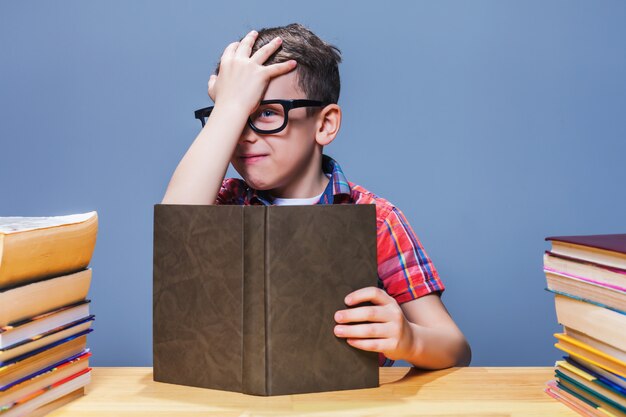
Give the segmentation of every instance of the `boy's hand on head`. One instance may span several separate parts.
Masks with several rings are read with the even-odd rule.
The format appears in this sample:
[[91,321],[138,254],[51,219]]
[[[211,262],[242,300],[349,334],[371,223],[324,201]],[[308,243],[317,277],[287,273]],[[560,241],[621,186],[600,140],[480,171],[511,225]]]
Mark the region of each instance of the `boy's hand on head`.
[[[347,343],[355,347],[363,350],[381,352],[388,358],[394,360],[406,358],[413,349],[414,340],[410,325],[402,310],[394,298],[378,287],[366,287],[353,292],[347,295],[344,301],[349,306],[369,301],[376,305],[372,306],[364,306],[336,311],[334,319],[338,324],[334,329],[335,336],[347,338]],[[348,324],[353,322],[371,322],[360,324]]]
[[240,107],[249,114],[256,109],[271,79],[278,76],[289,72],[296,67],[296,60],[291,60],[281,63],[264,66],[263,63],[277,50],[281,43],[280,38],[276,38],[257,50],[251,57],[250,54],[257,36],[257,31],[251,31],[239,42],[233,42],[226,47],[220,60],[219,75],[211,75],[208,84],[208,94],[215,104],[223,103]]

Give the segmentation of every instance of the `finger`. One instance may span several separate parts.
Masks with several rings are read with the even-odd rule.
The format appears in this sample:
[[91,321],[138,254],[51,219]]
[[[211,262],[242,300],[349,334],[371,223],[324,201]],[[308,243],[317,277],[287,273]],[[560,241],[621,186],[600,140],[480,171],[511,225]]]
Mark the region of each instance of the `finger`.
[[281,63],[274,64],[264,67],[269,75],[270,79],[278,76],[289,72],[295,68],[297,64],[295,60],[291,60]]
[[394,300],[383,290],[379,288],[375,287],[366,287],[355,291],[347,295],[344,300],[347,305],[354,305],[369,301],[375,304],[383,305],[388,304]]
[[211,99],[214,101],[215,96],[214,93],[214,88],[217,77],[216,75],[211,75],[208,84],[208,93]]
[[378,352],[390,351],[389,344],[390,346],[389,339],[346,339],[347,343],[354,347],[358,348],[362,350]]
[[258,34],[255,30],[251,31],[241,40],[239,45],[236,50],[235,55],[243,57],[249,57],[251,52],[252,47],[255,41]]
[[251,59],[259,64],[263,64],[277,49],[282,43],[282,39],[279,37],[275,37],[275,38],[260,48],[252,55]]
[[385,322],[390,321],[390,317],[387,317],[387,310],[382,306],[365,306],[363,307],[358,307],[339,311],[335,313],[335,321],[339,323],[362,322],[368,321],[371,322]]
[[239,44],[239,42],[232,42],[224,50],[220,61],[223,61],[225,57],[229,57],[233,55],[235,52]]
[[371,324],[347,325],[337,325],[334,329],[334,334],[339,337],[352,338],[386,338],[391,336],[389,326],[382,323],[373,323]]

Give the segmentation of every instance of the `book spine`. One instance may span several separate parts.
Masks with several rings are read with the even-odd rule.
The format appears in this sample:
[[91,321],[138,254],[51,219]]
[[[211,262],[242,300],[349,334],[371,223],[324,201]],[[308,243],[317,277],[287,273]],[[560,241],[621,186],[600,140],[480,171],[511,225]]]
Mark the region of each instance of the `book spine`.
[[260,395],[267,395],[266,336],[266,289],[265,285],[266,267],[265,259],[266,237],[266,206],[244,206],[243,249],[243,340],[242,373],[242,392],[247,394]]

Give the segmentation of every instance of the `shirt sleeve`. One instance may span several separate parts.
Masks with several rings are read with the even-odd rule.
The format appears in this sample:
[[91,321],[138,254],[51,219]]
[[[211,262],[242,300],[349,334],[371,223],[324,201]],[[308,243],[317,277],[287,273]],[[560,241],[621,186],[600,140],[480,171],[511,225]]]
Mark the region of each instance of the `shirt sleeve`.
[[419,240],[400,209],[393,207],[383,221],[378,231],[377,242],[378,274],[384,288],[388,294],[395,298],[399,304],[409,301],[434,292],[443,292],[445,288],[439,277],[438,273]]
[[242,198],[243,188],[241,184],[239,179],[235,178],[228,178],[223,180],[215,200],[215,205],[237,205]]

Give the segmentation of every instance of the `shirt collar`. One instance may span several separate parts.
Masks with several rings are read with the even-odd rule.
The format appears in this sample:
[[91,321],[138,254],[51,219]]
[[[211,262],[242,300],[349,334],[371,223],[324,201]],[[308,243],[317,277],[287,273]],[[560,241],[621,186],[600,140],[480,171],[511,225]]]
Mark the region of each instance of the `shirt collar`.
[[331,174],[330,180],[320,200],[317,204],[340,204],[347,201],[350,202],[351,188],[339,164],[334,159],[322,153],[322,169],[324,173]]
[[[327,155],[322,154],[322,169],[325,174],[331,174],[330,180],[320,199],[317,204],[338,204],[350,201],[351,189],[348,181],[339,164],[334,159]],[[248,187],[246,199],[252,205],[272,205],[272,197],[264,190],[256,190]]]

